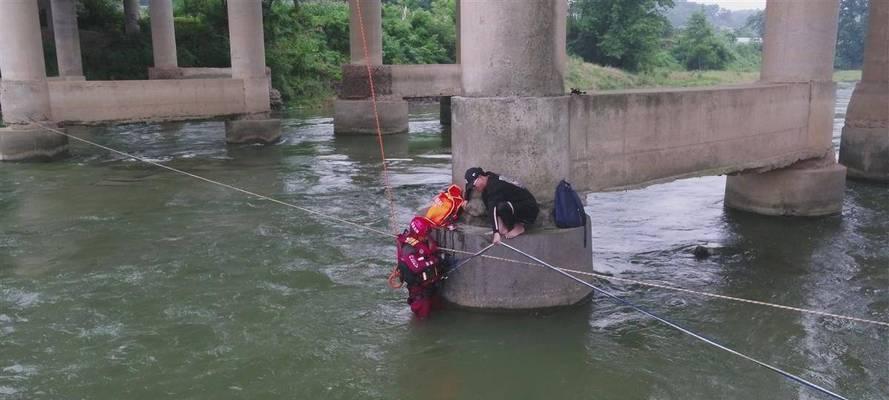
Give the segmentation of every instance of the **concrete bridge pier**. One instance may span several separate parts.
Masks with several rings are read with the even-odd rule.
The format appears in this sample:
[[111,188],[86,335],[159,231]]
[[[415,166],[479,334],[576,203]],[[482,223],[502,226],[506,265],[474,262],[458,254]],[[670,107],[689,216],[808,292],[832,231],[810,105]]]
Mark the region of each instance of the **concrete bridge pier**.
[[850,101],[842,134],[839,161],[848,168],[848,178],[884,182],[889,182],[889,2],[875,0],[870,2],[869,20],[862,80],[857,85]]
[[[567,156],[569,148],[571,98],[564,95],[563,79],[566,62],[566,37],[567,3],[560,0],[536,0],[522,2],[488,1],[461,2],[460,37],[474,46],[463,46],[460,51],[463,96],[452,97],[453,182],[464,182],[464,172],[468,167],[477,166],[517,179],[533,193],[541,205],[541,212],[534,226],[523,235],[508,242],[556,265],[587,271],[592,271],[592,251],[588,241],[584,247],[584,228],[558,229],[553,226],[550,214],[556,184],[563,178],[571,179],[571,159]],[[570,305],[582,301],[591,291],[558,274],[540,267],[477,258],[464,266],[462,271],[449,280],[443,293],[447,301],[466,307],[502,309],[528,309]],[[475,252],[491,241],[491,229],[485,217],[483,227],[466,227],[449,235],[445,242],[458,249]],[[502,247],[492,249],[493,255],[524,261],[522,256]]]
[[45,125],[53,125],[43,52],[37,1],[30,0],[5,0],[0,3],[0,72],[3,76],[0,92],[5,128],[0,128],[0,161],[16,161],[54,158],[66,154],[68,150],[68,141],[66,137],[59,135],[41,127],[32,121]]
[[[392,95],[392,85],[391,72],[387,69],[382,68],[382,7],[381,0],[349,0],[350,12],[350,47],[351,63],[343,66],[343,94],[334,102],[334,134],[376,134],[376,122],[374,118],[374,107],[368,82],[367,63],[371,65],[377,99],[376,110],[379,116],[381,134],[391,134],[406,133],[408,129],[408,103],[401,97]],[[364,33],[362,37],[362,26]]]
[[76,0],[52,0],[51,3],[54,32],[54,39],[56,47],[56,53],[59,75],[62,79],[75,80],[84,80],[81,50],[78,25],[77,21]]
[[264,40],[261,0],[227,1],[230,36],[230,46],[232,70],[232,78],[243,80],[245,95],[246,111],[245,115],[226,122],[226,141],[231,144],[254,143],[270,144],[279,140],[281,133],[281,120],[270,118],[269,80],[266,75]]
[[139,22],[141,15],[139,0],[124,0],[125,32],[128,35],[132,35],[141,32],[141,28]]
[[154,67],[149,69],[149,76],[160,76],[171,73],[175,73],[178,68],[178,63],[172,0],[150,0],[149,7],[149,12],[152,41],[152,50],[154,63]]
[[787,167],[760,173],[756,172],[729,176],[726,183],[725,203],[727,207],[769,215],[817,216],[841,213],[844,192],[846,168],[836,163],[832,144],[835,86],[832,80],[834,56],[838,22],[839,0],[816,0],[801,2],[794,0],[768,0],[766,11],[766,35],[764,39],[761,83],[780,83],[809,82],[811,93],[809,108],[808,135],[811,147],[823,150],[823,156],[813,160],[803,160]]

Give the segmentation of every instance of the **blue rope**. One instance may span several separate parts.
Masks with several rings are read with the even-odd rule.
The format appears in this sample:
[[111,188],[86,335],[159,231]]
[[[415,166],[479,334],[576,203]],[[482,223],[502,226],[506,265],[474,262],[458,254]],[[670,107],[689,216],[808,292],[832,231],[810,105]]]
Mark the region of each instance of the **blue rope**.
[[508,244],[501,242],[502,245],[549,268],[582,284],[591,288],[597,292],[602,294],[641,313],[661,322],[671,327],[718,348],[745,359],[778,373],[791,380],[837,399],[848,400],[847,398],[800,377],[734,350],[672,322],[650,312],[645,310],[633,303],[596,286],[567,273],[531,255]]

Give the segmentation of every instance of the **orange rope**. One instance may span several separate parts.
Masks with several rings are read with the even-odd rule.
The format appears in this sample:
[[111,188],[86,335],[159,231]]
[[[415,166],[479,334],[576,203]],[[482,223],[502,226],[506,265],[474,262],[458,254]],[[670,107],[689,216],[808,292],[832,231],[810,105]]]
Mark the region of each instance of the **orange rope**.
[[355,0],[356,10],[358,18],[368,78],[377,135],[381,156],[385,191],[389,204],[389,223],[391,232],[397,232],[396,226],[394,201],[390,184],[381,129],[374,84],[368,48],[361,7],[361,0]]
[[[368,48],[361,7],[361,0],[355,0],[356,12],[358,16],[359,26],[361,35],[370,92],[371,92],[372,105],[377,136],[379,146],[381,155],[382,167],[385,191],[389,206],[389,228],[390,232],[397,232],[394,201],[390,183],[380,122],[377,106],[376,94]],[[394,289],[400,289],[403,285],[400,278],[400,272],[396,263],[387,280],[389,286]]]

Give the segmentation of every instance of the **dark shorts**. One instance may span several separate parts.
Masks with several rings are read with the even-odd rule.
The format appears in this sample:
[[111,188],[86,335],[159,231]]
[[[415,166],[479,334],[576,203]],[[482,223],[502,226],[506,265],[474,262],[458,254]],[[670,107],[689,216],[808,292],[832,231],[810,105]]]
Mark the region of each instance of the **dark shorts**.
[[521,223],[525,225],[533,224],[537,217],[539,212],[539,207],[534,200],[519,202],[502,202],[496,206],[497,214],[509,230],[512,229],[516,223]]

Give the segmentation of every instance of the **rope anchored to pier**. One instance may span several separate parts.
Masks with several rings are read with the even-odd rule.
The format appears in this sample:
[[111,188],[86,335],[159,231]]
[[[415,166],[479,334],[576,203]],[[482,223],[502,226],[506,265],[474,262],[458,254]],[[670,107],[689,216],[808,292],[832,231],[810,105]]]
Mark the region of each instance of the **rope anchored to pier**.
[[[132,159],[183,175],[245,194],[250,196],[304,212],[325,219],[345,224],[356,228],[383,236],[395,238],[397,234],[354,222],[243,189],[191,173],[134,155],[130,154],[84,139],[66,133],[60,130],[33,120],[31,122],[45,129],[73,140],[99,148]],[[889,327],[889,322],[849,316],[802,308],[736,297],[722,295],[649,282],[565,268],[555,267],[561,271],[572,274],[591,276],[602,280],[631,283],[643,286],[668,290],[701,296],[745,303],[808,314],[885,327]],[[528,266],[541,266],[542,264],[488,255],[480,254],[478,258],[500,261]],[[452,253],[472,256],[477,253],[461,250],[442,247],[442,250]],[[453,272],[458,269],[454,267]]]
[[637,311],[679,331],[691,336],[708,344],[735,355],[755,363],[761,366],[778,373],[789,379],[837,399],[847,400],[847,398],[842,396],[803,378],[766,363],[727,347],[711,339],[705,337],[655,314],[644,309],[629,301],[615,295],[590,283],[586,282],[527,253],[506,243],[501,242],[501,245],[535,261],[543,266],[559,273],[581,284],[586,286],[616,302],[630,307]]

